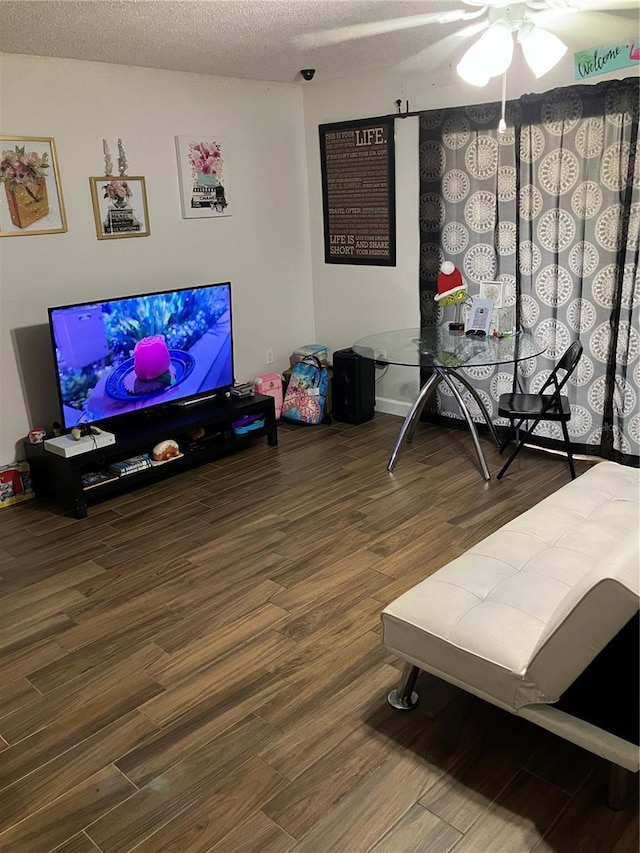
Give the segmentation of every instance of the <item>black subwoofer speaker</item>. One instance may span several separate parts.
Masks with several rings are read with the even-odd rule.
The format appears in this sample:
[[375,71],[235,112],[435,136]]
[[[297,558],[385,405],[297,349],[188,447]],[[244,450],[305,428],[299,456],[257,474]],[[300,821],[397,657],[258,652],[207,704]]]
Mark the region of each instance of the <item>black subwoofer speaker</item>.
[[333,352],[333,406],[332,415],[338,421],[349,423],[358,424],[373,418],[375,406],[375,363],[373,359],[364,358],[350,348]]

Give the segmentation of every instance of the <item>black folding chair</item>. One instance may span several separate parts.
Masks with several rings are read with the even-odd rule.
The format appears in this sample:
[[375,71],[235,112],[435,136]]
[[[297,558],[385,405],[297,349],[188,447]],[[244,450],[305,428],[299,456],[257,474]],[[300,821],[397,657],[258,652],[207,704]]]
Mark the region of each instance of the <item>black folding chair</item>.
[[[583,352],[583,346],[576,340],[568,348],[560,359],[538,394],[512,393],[501,395],[498,402],[499,415],[510,420],[509,434],[501,446],[499,452],[503,452],[515,434],[516,442],[515,448],[498,474],[496,479],[501,479],[519,452],[541,421],[555,421],[561,424],[572,480],[576,477],[571,446],[568,433],[567,424],[571,417],[571,411],[568,398],[560,393],[577,365]],[[520,428],[525,421],[534,423],[523,433]],[[544,394],[548,389],[552,389],[551,393]],[[557,375],[564,371],[562,378]]]

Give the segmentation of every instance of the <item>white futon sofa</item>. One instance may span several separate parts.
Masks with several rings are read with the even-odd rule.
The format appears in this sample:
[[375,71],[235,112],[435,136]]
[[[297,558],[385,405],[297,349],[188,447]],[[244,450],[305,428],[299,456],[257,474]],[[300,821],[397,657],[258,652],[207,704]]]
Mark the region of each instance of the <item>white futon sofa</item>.
[[[613,762],[608,804],[621,808],[629,773],[639,770],[637,738],[616,732],[616,726],[590,720],[588,695],[584,712],[561,710],[564,698],[613,639],[636,623],[639,606],[639,513],[640,471],[616,463],[603,461],[485,539],[392,602],[382,613],[384,646],[406,661],[399,687],[388,696],[392,706],[406,710],[416,705],[415,680],[421,669],[523,717]],[[632,698],[637,689],[637,629],[632,627],[627,670]],[[623,700],[618,696],[610,695],[612,709]]]

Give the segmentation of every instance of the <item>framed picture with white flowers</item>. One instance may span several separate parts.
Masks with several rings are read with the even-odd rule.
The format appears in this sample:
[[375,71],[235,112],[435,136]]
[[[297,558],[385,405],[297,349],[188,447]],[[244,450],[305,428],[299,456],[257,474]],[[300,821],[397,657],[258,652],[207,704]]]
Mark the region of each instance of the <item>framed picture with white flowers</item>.
[[37,234],[62,233],[68,230],[54,142],[53,138],[14,136],[0,136],[0,184],[4,185],[0,192],[0,236],[23,236]]
[[202,134],[187,136],[176,136],[176,143],[182,212],[183,218],[212,218],[232,215],[229,192],[229,174],[225,143],[215,136]]
[[102,176],[104,177],[89,177],[97,236],[99,240],[129,237],[141,237],[150,235],[149,219],[146,192],[145,178],[140,176]]
[[485,299],[492,300],[494,308],[503,308],[505,299],[504,293],[505,287],[504,283],[500,281],[482,281],[479,286],[479,297]]

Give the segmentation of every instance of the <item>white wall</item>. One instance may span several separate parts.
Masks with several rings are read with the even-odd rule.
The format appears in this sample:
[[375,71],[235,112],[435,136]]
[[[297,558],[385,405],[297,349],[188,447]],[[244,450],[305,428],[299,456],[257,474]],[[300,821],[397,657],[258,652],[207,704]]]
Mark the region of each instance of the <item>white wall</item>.
[[[57,408],[46,322],[48,306],[228,280],[233,287],[236,374],[240,381],[271,369],[284,370],[292,348],[315,340],[309,238],[309,222],[302,94],[300,87],[121,66],[5,54],[0,57],[0,134],[54,137],[68,221],[68,233],[0,238],[0,465],[14,460],[16,443],[33,426],[52,424]],[[123,138],[131,175],[145,175],[152,235],[146,238],[98,241],[95,232],[88,177],[104,174],[102,138],[108,138],[115,163],[117,137]],[[217,219],[182,220],[174,139],[175,135],[209,133],[227,140],[226,163],[229,168],[229,197],[233,204],[233,216]],[[265,362],[266,348],[274,349],[275,363],[268,369]]]
[[[368,333],[418,325],[418,118],[396,121],[397,267],[325,265],[324,258],[318,124],[393,113],[397,97],[416,110],[500,100],[500,80],[483,89],[436,85],[429,74],[394,70],[323,82],[321,68],[312,82],[300,85],[272,84],[138,68],[24,56],[0,55],[0,134],[55,137],[69,228],[68,234],[0,238],[0,464],[14,460],[14,446],[31,426],[50,424],[56,407],[51,354],[46,330],[47,306],[230,279],[233,283],[236,372],[240,380],[265,371],[265,350],[274,349],[276,370],[285,369],[292,348],[316,340],[338,350]],[[98,242],[95,235],[88,177],[103,173],[102,137],[108,138],[115,153],[117,136],[123,137],[131,174],[144,174],[147,182],[151,237]],[[230,143],[228,160],[235,215],[215,221],[181,219],[174,136],[191,133],[218,133]],[[417,370],[393,367],[377,386],[378,409],[402,414],[418,391]],[[507,98],[574,83],[571,64],[567,61],[538,82],[515,64],[509,75]],[[628,73],[591,78],[592,84]]]
[[[385,115],[396,112],[396,99],[401,98],[403,111],[408,99],[410,112],[501,100],[502,80],[494,78],[486,88],[480,89],[465,84],[437,85],[430,74],[395,69],[334,81],[322,82],[322,71],[318,69],[315,80],[304,85],[304,104],[309,183],[312,259],[317,338],[333,349],[350,346],[357,338],[380,331],[419,326],[418,117],[395,121],[397,244],[397,267],[385,267],[324,264],[321,178],[318,124]],[[390,367],[376,387],[376,409],[403,415],[417,394],[419,376],[415,368]],[[508,75],[507,100],[532,92],[542,92],[575,84],[571,54],[567,56],[558,67],[538,81],[517,55]],[[632,74],[633,68],[621,72],[599,76],[580,82],[591,84]],[[446,77],[455,81],[454,71]]]
[[[317,339],[334,350],[349,347],[358,338],[387,329],[419,326],[419,304],[418,271],[419,266],[417,117],[395,122],[397,260],[395,267],[360,266],[324,263],[324,252],[321,175],[318,125],[326,123],[392,113],[399,89],[394,72],[381,73],[323,83],[320,74],[304,87],[304,98],[310,205],[311,247]],[[399,414],[405,411],[403,403],[416,397],[419,377],[417,370],[392,366],[376,386],[377,409]]]

